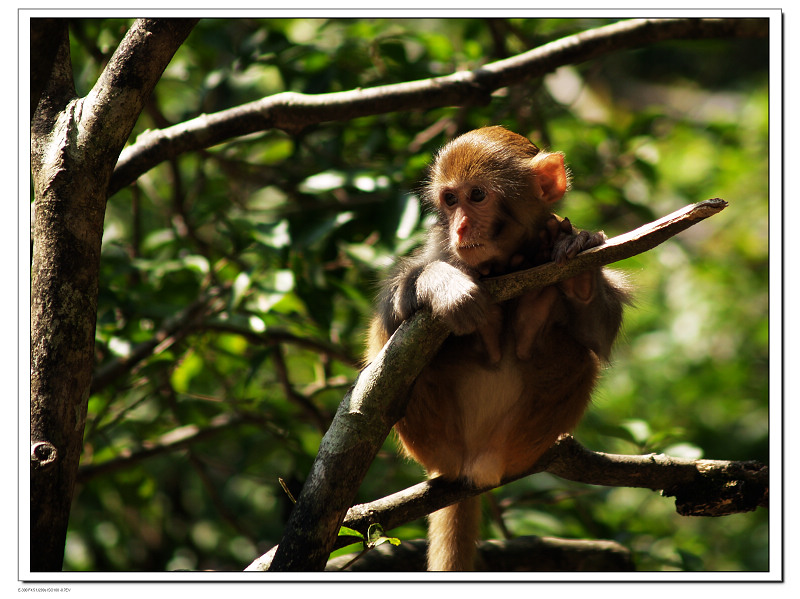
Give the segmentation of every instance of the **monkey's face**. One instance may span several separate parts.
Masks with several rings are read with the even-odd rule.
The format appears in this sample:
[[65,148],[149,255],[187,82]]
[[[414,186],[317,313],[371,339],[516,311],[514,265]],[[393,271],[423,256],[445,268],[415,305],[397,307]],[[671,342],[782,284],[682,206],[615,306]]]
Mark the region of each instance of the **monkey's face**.
[[446,221],[450,248],[454,255],[464,263],[485,275],[492,269],[505,269],[512,253],[518,248],[525,229],[513,218],[509,218],[504,207],[503,200],[495,191],[477,183],[463,182],[438,188],[437,202],[440,213]]

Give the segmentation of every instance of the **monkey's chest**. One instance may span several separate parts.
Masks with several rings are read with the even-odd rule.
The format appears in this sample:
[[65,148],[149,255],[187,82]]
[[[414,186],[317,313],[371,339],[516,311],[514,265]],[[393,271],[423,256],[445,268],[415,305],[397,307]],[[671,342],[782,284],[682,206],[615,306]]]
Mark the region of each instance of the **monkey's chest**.
[[459,436],[466,438],[477,432],[487,433],[497,428],[529,401],[532,389],[526,387],[526,373],[530,368],[529,361],[521,361],[515,356],[512,343],[502,347],[502,359],[497,364],[489,364],[484,353],[479,349],[479,341],[474,342],[468,338],[455,339],[451,338],[431,363],[421,374],[412,393],[412,400],[421,410],[430,411],[430,415],[441,421],[449,421],[458,431]]
[[453,477],[464,476],[478,483],[492,483],[505,473],[506,454],[509,447],[525,443],[520,438],[520,423],[529,419],[532,400],[531,390],[525,386],[524,367],[511,353],[491,368],[464,353],[439,355],[419,377],[414,387],[405,417],[396,428],[408,452],[431,472]]
[[459,418],[466,436],[473,434],[486,434],[493,431],[509,420],[526,402],[524,379],[525,365],[505,351],[504,357],[498,365],[488,368],[483,364],[475,363],[465,366],[460,377],[454,380],[453,395],[445,401],[452,402],[459,413]]
[[[518,359],[512,339],[504,345],[500,362],[491,366],[468,338],[451,338],[415,383],[405,416],[395,427],[407,452],[431,473],[453,478],[464,477],[479,485],[499,483],[501,477],[525,471],[563,433],[573,429],[588,403],[597,368],[596,360],[567,337],[554,337],[547,340],[560,350],[534,351],[528,359]],[[564,353],[570,345],[576,352],[564,366]]]

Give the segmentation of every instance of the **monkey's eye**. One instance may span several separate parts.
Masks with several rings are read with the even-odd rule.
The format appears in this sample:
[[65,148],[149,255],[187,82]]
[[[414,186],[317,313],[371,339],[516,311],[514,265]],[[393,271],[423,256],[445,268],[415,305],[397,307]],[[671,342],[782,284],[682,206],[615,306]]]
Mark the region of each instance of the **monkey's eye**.
[[457,203],[457,198],[455,194],[448,192],[443,194],[443,200],[446,205],[450,207],[451,207]]
[[486,198],[486,194],[484,190],[480,188],[473,188],[470,193],[470,201],[476,203],[482,202]]

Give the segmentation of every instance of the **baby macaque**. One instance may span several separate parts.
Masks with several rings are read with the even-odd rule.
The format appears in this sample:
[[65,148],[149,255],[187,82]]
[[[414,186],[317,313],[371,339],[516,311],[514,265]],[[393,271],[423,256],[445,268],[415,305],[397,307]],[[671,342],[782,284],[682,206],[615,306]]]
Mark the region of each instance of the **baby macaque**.
[[[532,267],[551,260],[564,264],[580,251],[605,243],[605,234],[574,230],[569,220],[557,218],[550,209],[568,189],[569,179],[562,154],[542,152],[526,138],[497,125],[468,132],[441,148],[432,165],[424,197],[439,215],[422,248],[410,257],[399,261],[383,285],[370,331],[368,358],[372,360],[398,326],[415,311],[426,307],[453,331],[415,383],[405,415],[395,427],[406,453],[420,463],[431,477],[462,478],[477,486],[495,486],[505,477],[526,471],[561,435],[575,428],[587,406],[603,360],[607,361],[629,296],[624,282],[612,272],[598,268],[501,304],[495,303],[481,285],[481,279]],[[473,570],[480,518],[479,496],[430,514],[428,565],[430,570]]]

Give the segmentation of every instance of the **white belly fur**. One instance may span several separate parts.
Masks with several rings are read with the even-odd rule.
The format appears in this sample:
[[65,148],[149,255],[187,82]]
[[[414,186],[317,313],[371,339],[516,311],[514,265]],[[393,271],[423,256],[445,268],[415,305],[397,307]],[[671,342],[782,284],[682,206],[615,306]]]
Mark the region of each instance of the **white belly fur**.
[[492,369],[477,367],[470,369],[464,369],[458,383],[457,395],[461,410],[462,428],[466,450],[463,463],[462,475],[479,485],[498,484],[503,474],[502,468],[505,459],[491,448],[498,446],[505,446],[503,442],[493,443],[492,439],[506,439],[512,425],[516,423],[520,415],[515,414],[520,408],[520,400],[523,394],[524,387],[520,372],[520,365],[516,357],[509,356],[507,352],[500,364]]

